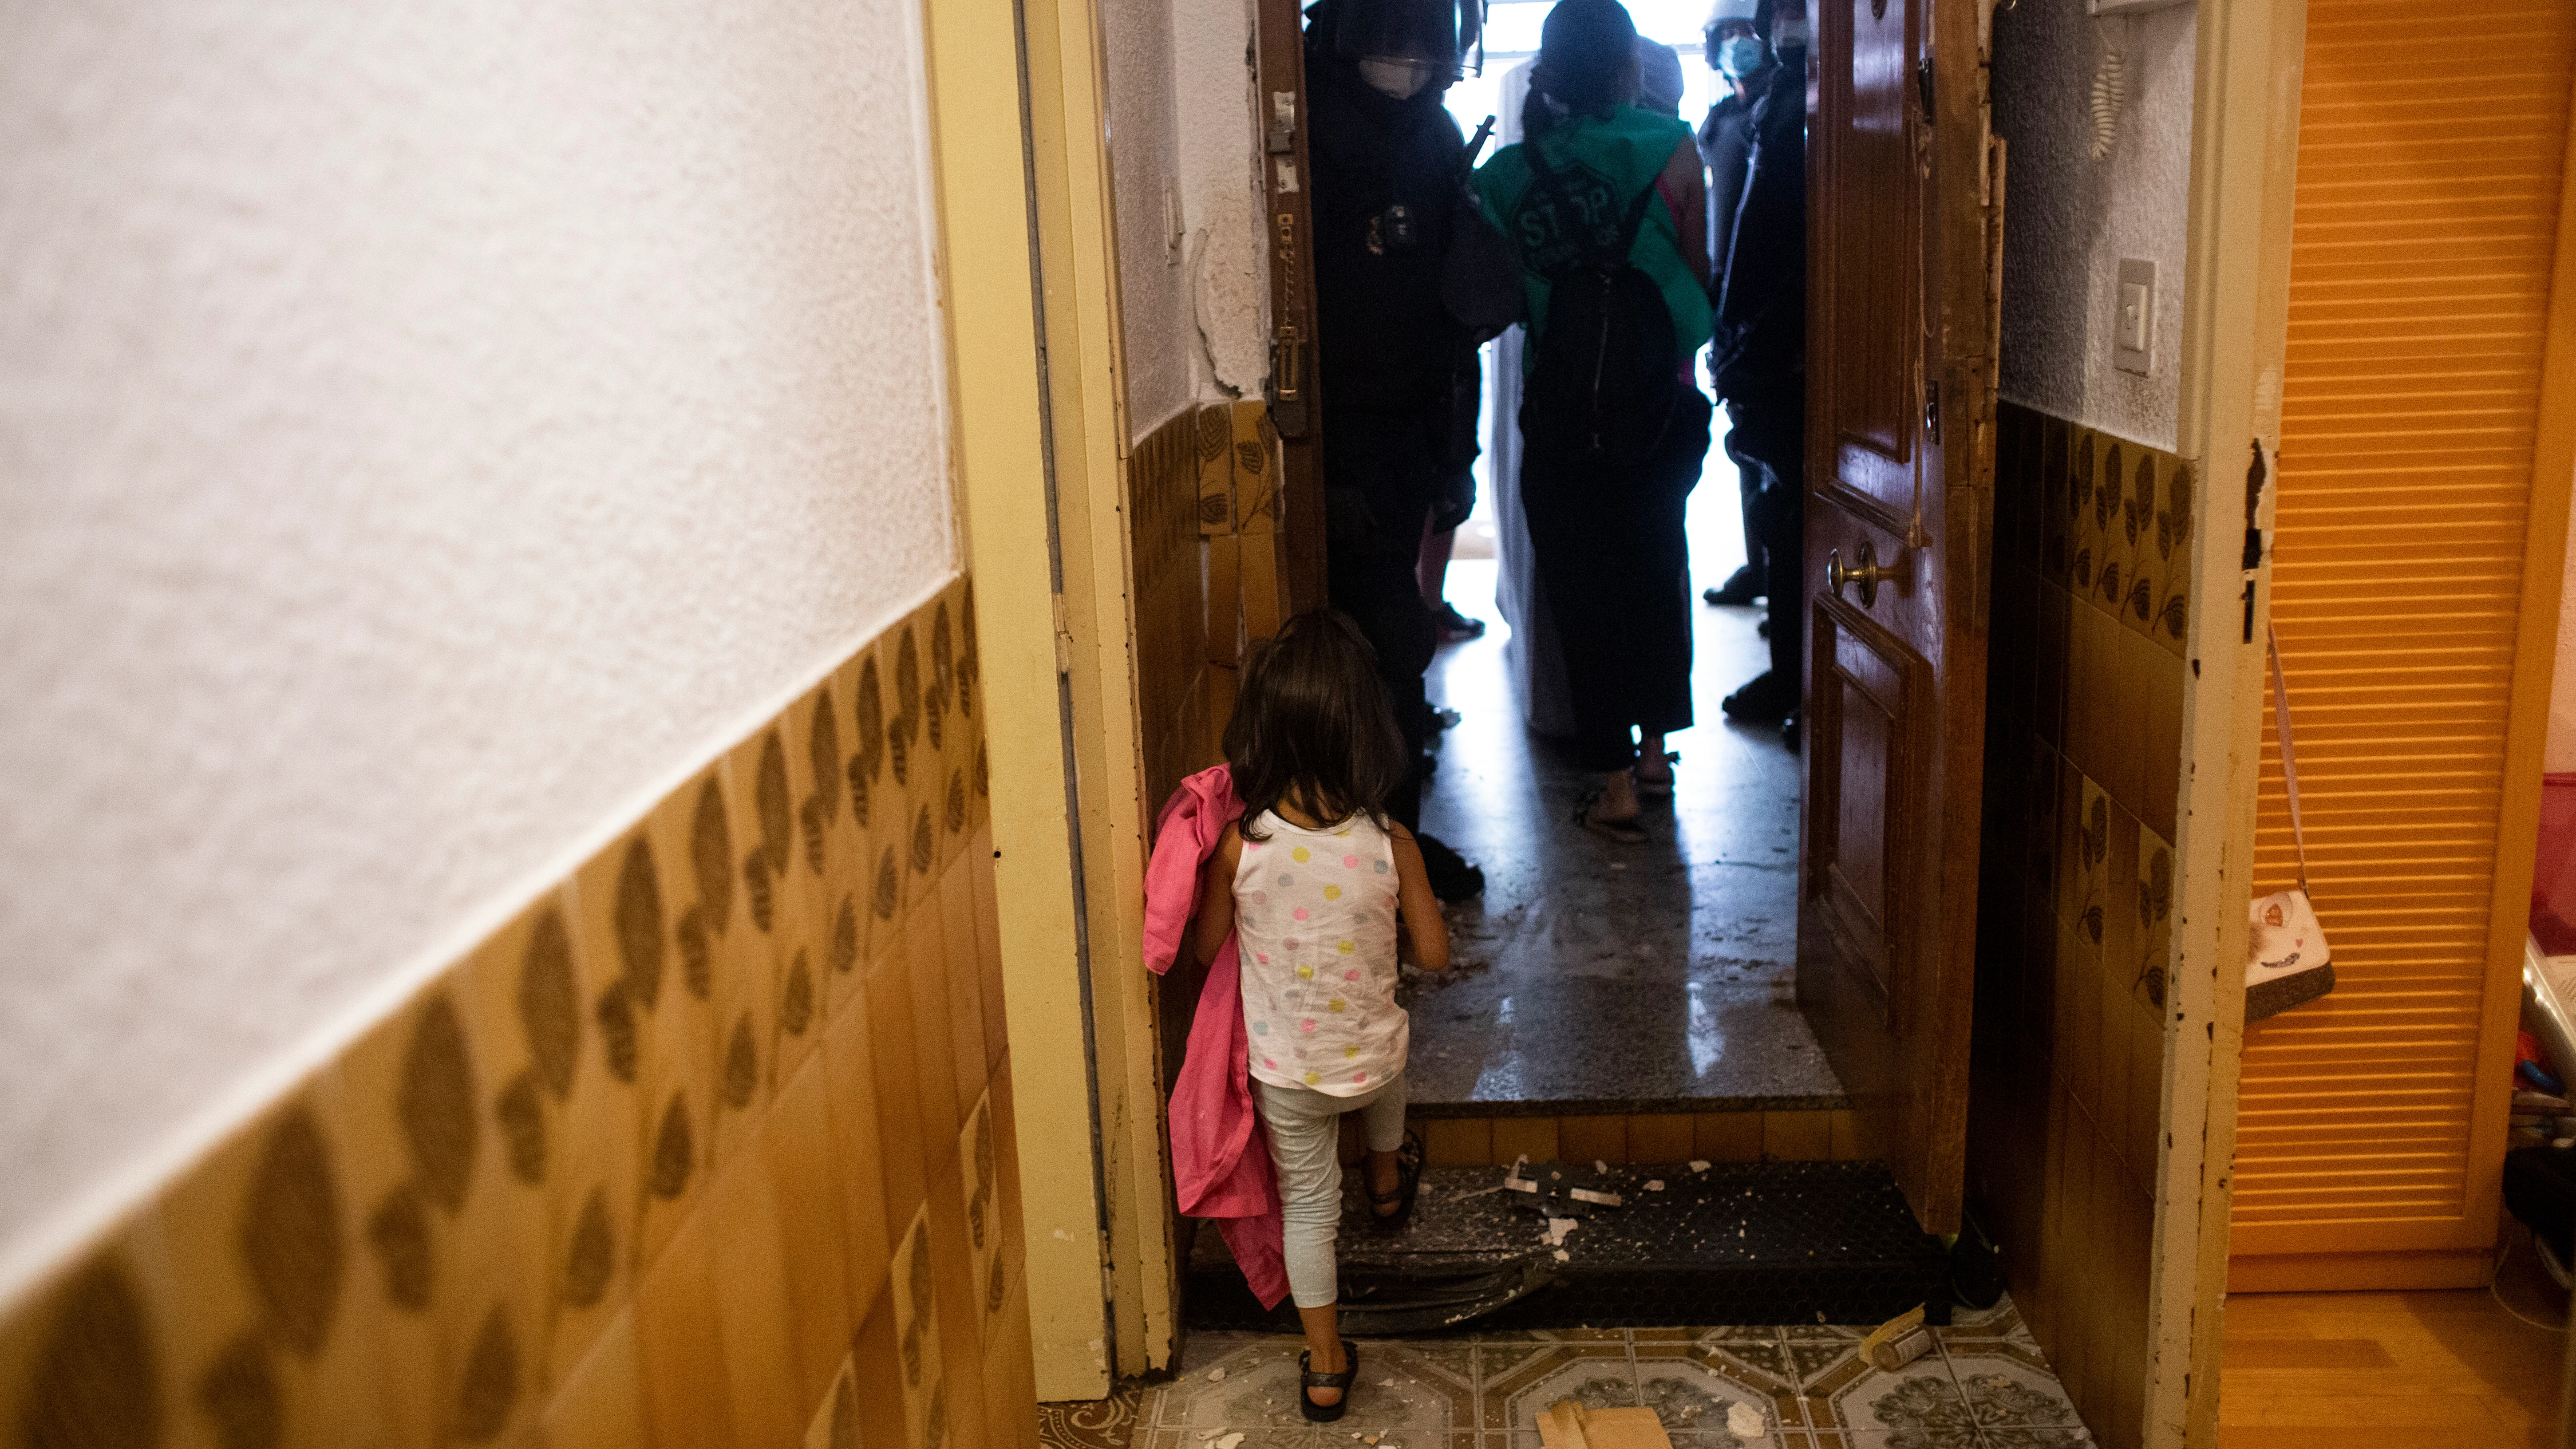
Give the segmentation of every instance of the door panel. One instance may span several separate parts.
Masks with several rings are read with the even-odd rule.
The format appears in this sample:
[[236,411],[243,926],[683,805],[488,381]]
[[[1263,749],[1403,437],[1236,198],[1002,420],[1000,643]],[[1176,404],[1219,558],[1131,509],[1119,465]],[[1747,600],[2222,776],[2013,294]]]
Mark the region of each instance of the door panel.
[[1985,693],[1985,567],[1992,473],[1993,246],[2000,223],[1999,147],[1988,136],[1979,0],[1820,0],[1810,159],[1809,415],[1806,556],[1813,605],[1808,652],[1807,829],[1801,859],[1800,998],[1852,1100],[1863,1146],[1889,1162],[1926,1231],[1955,1231],[1961,1214]]
[[1828,595],[1817,601],[1812,621],[1815,679],[1810,730],[1817,837],[1812,844],[1814,906],[1824,912],[1841,954],[1874,1001],[1881,1026],[1897,1031],[1920,963],[1912,941],[1892,925],[1910,920],[1915,910],[1913,873],[1896,867],[1913,857],[1923,835],[1929,744],[1936,730],[1932,673],[1928,661],[1844,600]]

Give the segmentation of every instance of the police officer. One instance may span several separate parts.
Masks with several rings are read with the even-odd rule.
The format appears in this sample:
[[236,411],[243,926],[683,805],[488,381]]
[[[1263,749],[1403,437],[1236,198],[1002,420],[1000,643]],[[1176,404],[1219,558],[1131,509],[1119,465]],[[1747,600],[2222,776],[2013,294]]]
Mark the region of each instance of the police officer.
[[1482,890],[1482,872],[1418,828],[1423,753],[1432,720],[1422,677],[1438,646],[1438,623],[1425,602],[1418,571],[1426,519],[1475,454],[1474,351],[1488,330],[1454,315],[1458,297],[1479,292],[1517,300],[1518,279],[1484,289],[1460,286],[1461,259],[1507,254],[1478,242],[1492,233],[1466,193],[1466,142],[1442,100],[1478,46],[1478,0],[1323,0],[1308,10],[1305,43],[1317,301],[1329,592],[1334,607],[1352,616],[1374,648],[1415,771],[1387,804],[1391,815],[1416,833],[1436,895],[1457,900]]
[[1746,508],[1767,594],[1771,667],[1722,701],[1724,713],[1743,722],[1781,723],[1793,748],[1803,695],[1803,541],[1806,287],[1805,104],[1806,25],[1802,12],[1786,6],[1773,18],[1768,44],[1774,64],[1748,78],[1757,81],[1746,119],[1751,137],[1743,193],[1723,250],[1711,375],[1730,417],[1729,453],[1758,463],[1763,481]]
[[[1771,55],[1757,28],[1758,0],[1715,0],[1703,30],[1705,62],[1721,79],[1721,94],[1697,131],[1697,144],[1708,173],[1709,227],[1714,276],[1722,278],[1736,213],[1744,194],[1753,143],[1751,112],[1772,67]],[[1738,472],[1747,563],[1735,571],[1721,586],[1704,591],[1703,597],[1712,605],[1751,605],[1766,593],[1762,548],[1752,525],[1764,480],[1761,464],[1739,451],[1731,431],[1725,443]]]

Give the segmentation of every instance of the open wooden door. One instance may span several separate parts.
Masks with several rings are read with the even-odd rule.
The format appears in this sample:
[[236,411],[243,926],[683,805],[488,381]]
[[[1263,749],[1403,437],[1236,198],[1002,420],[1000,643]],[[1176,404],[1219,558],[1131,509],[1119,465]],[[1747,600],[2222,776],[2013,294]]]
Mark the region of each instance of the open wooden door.
[[1804,851],[1801,859],[1800,998],[1852,1098],[1863,1147],[1888,1161],[1925,1230],[1946,1233],[1959,1227],[1964,1166],[1984,718],[2001,152],[1987,131],[1986,51],[1989,0],[1818,0],[1809,161],[1809,349],[1805,543],[1810,600]]

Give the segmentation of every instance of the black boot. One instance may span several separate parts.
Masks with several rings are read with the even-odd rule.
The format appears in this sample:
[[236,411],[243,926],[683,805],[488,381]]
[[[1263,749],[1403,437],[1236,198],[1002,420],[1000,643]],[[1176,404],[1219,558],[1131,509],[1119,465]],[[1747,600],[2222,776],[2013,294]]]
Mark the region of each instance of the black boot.
[[1720,606],[1744,606],[1752,604],[1764,594],[1763,581],[1749,563],[1737,569],[1721,586],[1703,590],[1702,597],[1707,604]]
[[1482,893],[1485,884],[1483,872],[1435,837],[1417,830],[1415,840],[1423,855],[1428,882],[1436,898],[1444,902],[1454,902],[1469,899]]
[[1795,712],[1800,702],[1796,684],[1773,671],[1767,671],[1726,697],[1721,704],[1722,711],[1731,719],[1748,723],[1777,724]]

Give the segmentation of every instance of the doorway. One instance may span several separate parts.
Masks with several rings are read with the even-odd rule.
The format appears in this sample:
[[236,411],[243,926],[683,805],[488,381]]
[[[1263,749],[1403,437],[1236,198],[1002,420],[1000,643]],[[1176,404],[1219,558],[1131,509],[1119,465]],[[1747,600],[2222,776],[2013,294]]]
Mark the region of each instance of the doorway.
[[[1438,768],[1424,794],[1424,828],[1485,868],[1484,894],[1450,908],[1456,966],[1411,986],[1413,1109],[1423,1119],[1501,1114],[1568,1117],[1772,1110],[1832,1113],[1848,1104],[1795,999],[1800,768],[1776,727],[1732,725],[1719,700],[1769,666],[1760,607],[1715,607],[1698,601],[1745,562],[1737,466],[1724,449],[1725,414],[1720,409],[1687,518],[1694,624],[1693,727],[1668,741],[1680,754],[1673,800],[1649,809],[1650,844],[1610,844],[1572,823],[1577,798],[1593,781],[1564,763],[1546,732],[1558,707],[1525,678],[1548,638],[1515,640],[1512,599],[1527,599],[1527,542],[1515,505],[1518,333],[1487,345],[1477,508],[1459,531],[1444,595],[1456,610],[1485,624],[1483,636],[1444,644],[1428,679],[1430,697],[1459,718],[1438,740]],[[1486,66],[1448,92],[1450,113],[1470,136],[1490,116],[1498,133],[1485,155],[1510,139],[1549,0],[1499,0],[1488,10]],[[1674,47],[1683,81],[1680,117],[1694,125],[1716,98],[1718,79],[1699,53],[1706,8],[1695,0],[1635,0],[1628,7],[1642,38]]]

